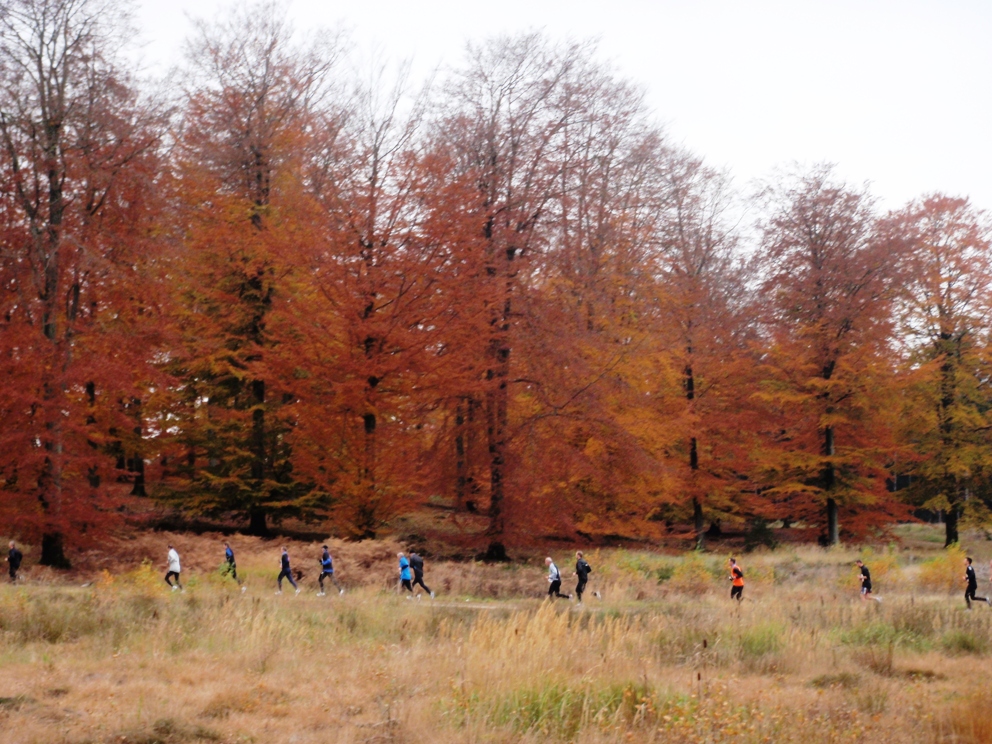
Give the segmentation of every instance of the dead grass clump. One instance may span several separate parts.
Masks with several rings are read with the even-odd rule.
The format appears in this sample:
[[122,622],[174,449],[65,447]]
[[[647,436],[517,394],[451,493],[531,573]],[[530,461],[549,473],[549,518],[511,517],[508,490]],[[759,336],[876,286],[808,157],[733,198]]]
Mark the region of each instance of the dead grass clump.
[[953,742],[957,744],[987,744],[992,741],[992,719],[989,715],[987,692],[974,695],[945,707],[938,713],[930,727],[930,741],[935,742]]
[[204,708],[200,715],[205,718],[222,719],[229,717],[231,713],[247,713],[257,708],[259,701],[258,690],[228,690],[215,694]]
[[990,645],[988,639],[975,633],[960,629],[955,629],[947,632],[940,638],[940,645],[944,652],[953,655],[971,654],[978,655],[986,654]]
[[24,706],[34,702],[33,700],[23,695],[7,697],[0,697],[0,711],[7,710],[19,710]]
[[875,646],[867,646],[862,648],[856,657],[860,664],[879,676],[890,677],[894,675],[894,643],[890,642],[885,647]]
[[149,727],[117,734],[109,738],[107,742],[126,742],[130,744],[185,744],[195,742],[214,742],[222,740],[222,736],[217,732],[201,726],[189,726],[173,719],[162,719],[157,721]]
[[860,682],[860,675],[850,672],[844,672],[819,675],[810,680],[810,686],[820,689],[825,689],[835,687],[839,687],[845,689],[853,689],[857,687]]

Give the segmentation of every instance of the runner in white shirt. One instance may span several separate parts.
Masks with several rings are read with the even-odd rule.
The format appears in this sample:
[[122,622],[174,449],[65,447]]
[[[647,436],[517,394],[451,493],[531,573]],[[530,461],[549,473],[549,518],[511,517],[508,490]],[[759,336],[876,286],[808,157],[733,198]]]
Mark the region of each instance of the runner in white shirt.
[[[168,571],[165,577],[166,584],[169,584],[173,591],[179,590],[184,591],[181,585],[180,580],[181,567],[179,555],[170,543],[168,554]],[[170,580],[175,577],[175,584]]]

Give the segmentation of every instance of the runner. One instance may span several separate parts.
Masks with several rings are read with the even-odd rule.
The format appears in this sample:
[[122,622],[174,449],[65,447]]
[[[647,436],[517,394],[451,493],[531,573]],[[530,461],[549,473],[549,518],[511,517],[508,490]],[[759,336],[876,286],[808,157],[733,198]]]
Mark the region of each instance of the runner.
[[[225,549],[225,556],[226,566],[222,569],[222,573],[229,573],[240,586],[243,582],[238,578],[236,562],[234,553],[229,543],[225,541],[224,543]],[[242,587],[243,592],[247,587]]]
[[10,541],[9,546],[9,552],[7,558],[10,581],[13,585],[17,580],[17,575],[23,559],[23,554],[16,546],[15,541]]
[[730,579],[732,582],[731,599],[735,599],[739,602],[743,600],[744,576],[742,569],[737,563],[735,557],[730,557],[730,570],[731,574]]
[[334,574],[333,561],[327,545],[323,545],[323,551],[320,560],[322,571],[318,578],[320,588],[318,592],[318,596],[325,596],[324,585],[325,577],[329,577],[339,591],[339,595],[343,595],[344,591]]
[[[164,580],[169,584],[173,591],[177,590],[184,591],[181,585],[180,580],[181,567],[179,555],[171,544],[168,547],[168,570]],[[172,578],[175,578],[175,584],[172,583]]]
[[300,594],[300,590],[293,578],[287,548],[283,545],[281,556],[281,570],[277,580],[278,588],[276,594],[282,594],[281,586],[283,578],[288,579],[289,583],[293,586],[297,595]]
[[966,603],[969,610],[971,609],[971,604],[972,600],[979,601],[983,601],[992,606],[992,602],[989,598],[976,596],[977,588],[977,577],[973,565],[972,557],[965,558],[966,572],[964,579],[967,583],[965,594]]
[[860,568],[861,594],[861,598],[863,601],[871,599],[881,603],[882,599],[878,597],[871,596],[872,590],[872,584],[869,570],[862,560],[858,559],[855,564]]
[[573,575],[577,577],[577,583],[575,591],[578,605],[582,603],[582,596],[586,586],[589,575],[592,571],[591,567],[588,562],[584,559],[582,551],[576,551],[576,568]]
[[405,589],[411,592],[411,596],[408,599],[412,598],[412,592],[410,562],[402,551],[397,554],[399,561],[400,590]]
[[416,553],[411,553],[409,557],[410,565],[413,570],[414,575],[413,586],[420,585],[429,595],[433,600],[435,596],[433,592],[425,584],[423,580],[424,572],[424,562],[422,557]]
[[561,575],[559,570],[553,561],[551,557],[547,557],[545,562],[549,570],[548,577],[548,581],[550,585],[547,593],[548,598],[555,597],[567,599],[571,600],[571,595],[564,595],[560,593],[561,583]]

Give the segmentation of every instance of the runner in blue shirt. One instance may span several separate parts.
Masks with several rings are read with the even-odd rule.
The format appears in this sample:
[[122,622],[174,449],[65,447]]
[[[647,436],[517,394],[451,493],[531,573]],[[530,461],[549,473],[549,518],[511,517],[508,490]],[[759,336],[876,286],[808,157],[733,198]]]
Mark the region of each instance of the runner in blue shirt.
[[297,596],[301,591],[294,580],[292,574],[287,547],[283,546],[281,556],[281,570],[277,579],[278,587],[276,594],[282,594],[281,586],[283,578],[286,578],[295,589]]
[[327,545],[323,545],[323,551],[320,560],[322,570],[319,576],[319,582],[320,588],[318,592],[318,596],[325,596],[324,585],[325,577],[329,577],[339,591],[339,595],[344,595],[344,589],[337,580],[334,574],[333,561]]
[[399,561],[400,589],[406,589],[412,594],[408,599],[412,598],[413,591],[411,581],[412,577],[409,560],[406,557],[404,553],[401,552],[397,554]]
[[[234,553],[229,543],[225,541],[224,543],[225,549],[225,559],[226,565],[222,568],[222,573],[229,573],[240,586],[243,582],[238,578],[236,562]],[[244,587],[241,588],[244,592]]]

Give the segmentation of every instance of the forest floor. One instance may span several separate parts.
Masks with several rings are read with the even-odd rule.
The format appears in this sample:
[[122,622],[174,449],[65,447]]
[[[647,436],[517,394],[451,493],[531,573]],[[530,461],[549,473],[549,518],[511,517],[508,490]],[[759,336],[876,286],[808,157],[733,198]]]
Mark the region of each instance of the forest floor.
[[[585,603],[541,600],[547,585],[541,552],[508,564],[428,560],[426,578],[438,598],[407,599],[396,591],[395,553],[408,547],[396,540],[330,543],[345,595],[316,596],[318,541],[286,540],[295,566],[303,570],[300,595],[274,593],[281,539],[148,531],[106,541],[102,550],[79,555],[72,575],[54,575],[29,563],[23,585],[0,587],[0,743],[349,742],[712,742],[992,742],[988,673],[992,650],[992,607],[963,605],[963,550],[942,551],[935,527],[916,525],[899,529],[900,542],[885,547],[824,549],[794,546],[741,556],[747,582],[743,604],[730,602],[725,552],[673,555],[625,549],[588,550],[594,570]],[[185,592],[170,592],[163,582],[166,545],[172,542],[182,555]],[[990,587],[988,571],[992,542],[973,533],[963,542],[979,569],[982,590]],[[859,600],[853,560],[862,555],[870,567],[881,604]],[[232,542],[246,591],[219,573],[224,538]],[[570,589],[574,560],[567,549],[553,552]]]

